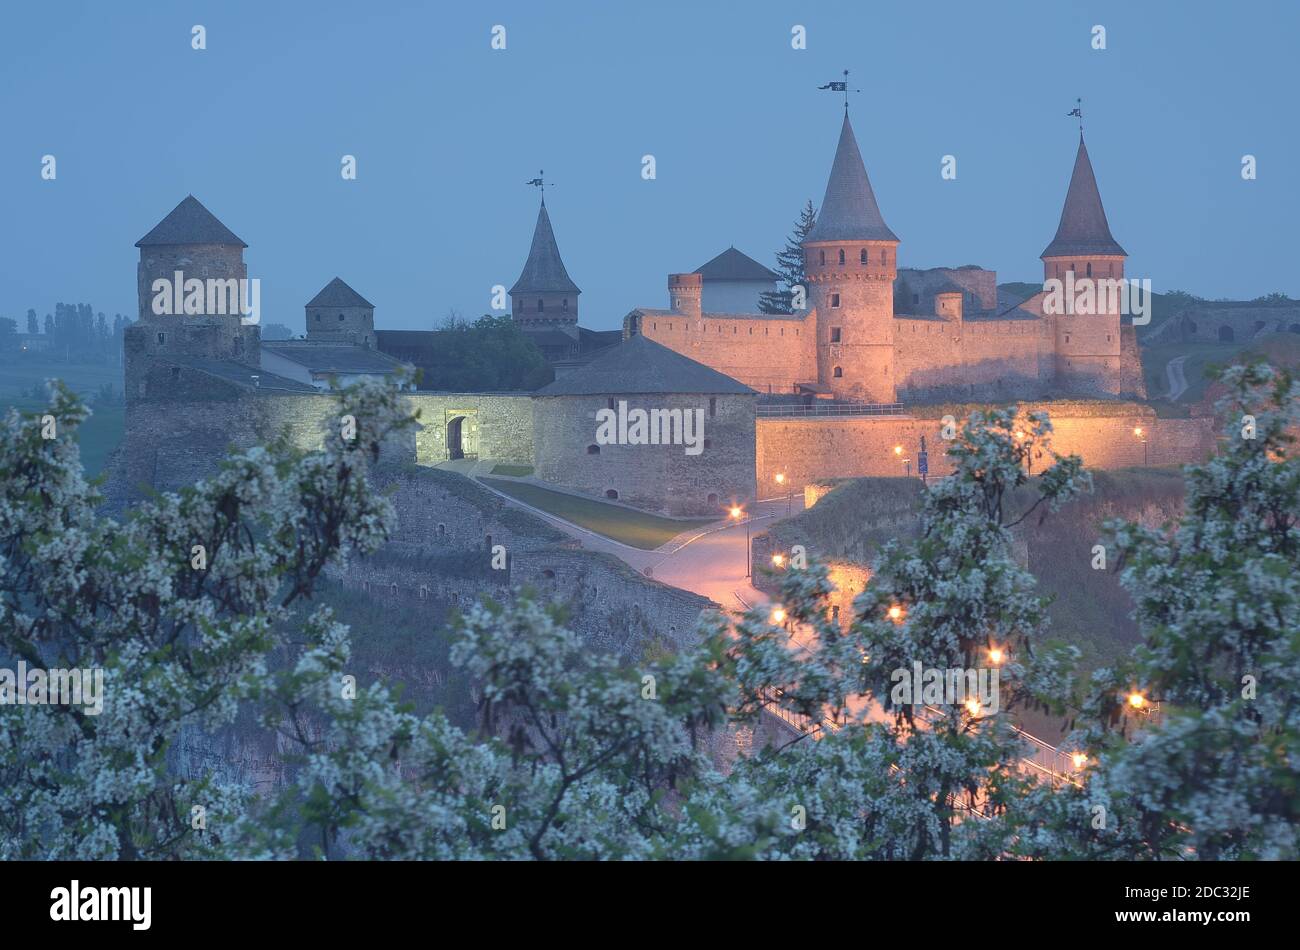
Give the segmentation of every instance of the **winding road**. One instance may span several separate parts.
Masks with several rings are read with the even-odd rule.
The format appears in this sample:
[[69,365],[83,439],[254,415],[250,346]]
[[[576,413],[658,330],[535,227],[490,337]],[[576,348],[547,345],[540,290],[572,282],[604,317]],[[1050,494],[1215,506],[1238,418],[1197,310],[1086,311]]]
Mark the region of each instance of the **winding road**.
[[1176,401],[1188,388],[1184,370],[1184,362],[1188,356],[1180,356],[1170,360],[1166,367],[1169,386],[1167,397],[1171,402]]

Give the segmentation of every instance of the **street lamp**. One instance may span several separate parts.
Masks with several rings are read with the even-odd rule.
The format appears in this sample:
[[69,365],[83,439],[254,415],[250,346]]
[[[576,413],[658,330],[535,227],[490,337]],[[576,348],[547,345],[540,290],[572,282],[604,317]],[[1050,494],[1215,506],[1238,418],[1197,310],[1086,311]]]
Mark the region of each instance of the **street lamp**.
[[783,554],[778,553],[772,555],[772,562],[775,568],[779,568],[783,567],[785,558]]
[[[745,549],[746,571],[746,578],[751,577],[750,525],[749,518],[744,518],[744,523],[746,527],[746,540]],[[745,515],[744,509],[737,505],[733,505],[729,512],[730,517],[738,523]]]
[[1144,452],[1144,467],[1148,465],[1148,442],[1143,429],[1141,426],[1136,426],[1133,431],[1135,437],[1141,440]]
[[[786,478],[785,474],[780,472],[775,474],[774,479],[778,486],[784,486],[786,482]],[[787,515],[791,514],[792,507],[791,500],[791,495],[788,488],[786,492],[787,508]]]
[[772,611],[771,620],[774,625],[779,625],[785,622],[786,616],[784,609],[777,607]]
[[905,615],[905,611],[903,607],[897,604],[889,606],[887,613],[889,619],[896,623],[901,623]]
[[988,654],[989,661],[995,665],[1000,665],[1004,659],[1004,652],[999,648],[993,647],[989,649]]

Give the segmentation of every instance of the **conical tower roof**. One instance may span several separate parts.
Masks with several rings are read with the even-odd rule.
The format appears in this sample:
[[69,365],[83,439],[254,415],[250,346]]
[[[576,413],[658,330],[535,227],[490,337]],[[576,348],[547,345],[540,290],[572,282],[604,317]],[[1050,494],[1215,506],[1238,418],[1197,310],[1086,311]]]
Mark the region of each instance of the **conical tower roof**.
[[525,293],[558,293],[581,294],[580,290],[570,278],[562,261],[544,200],[540,207],[529,254],[521,275],[510,290],[510,294]]
[[306,305],[306,307],[324,307],[328,308],[343,307],[356,307],[373,309],[374,305],[369,302],[346,283],[336,276],[310,301]]
[[872,189],[849,118],[846,111],[824,198],[813,228],[805,239],[805,243],[870,240],[898,242],[898,238],[885,224]]
[[236,236],[201,203],[192,195],[188,195],[157,225],[134,245],[140,247],[155,245],[228,245],[247,247],[246,243]]
[[1057,232],[1053,240],[1041,254],[1040,258],[1097,255],[1127,255],[1111,234],[1086,146],[1081,133],[1075,163]]

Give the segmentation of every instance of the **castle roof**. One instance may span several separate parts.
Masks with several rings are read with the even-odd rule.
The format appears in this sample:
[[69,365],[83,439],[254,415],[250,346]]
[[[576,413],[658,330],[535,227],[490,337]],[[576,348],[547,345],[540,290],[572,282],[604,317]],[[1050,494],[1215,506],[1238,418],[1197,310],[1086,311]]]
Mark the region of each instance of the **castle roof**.
[[236,236],[201,203],[193,195],[189,195],[147,234],[136,243],[137,247],[164,245],[231,245],[247,248],[246,243]]
[[778,280],[778,275],[747,255],[732,246],[698,268],[694,272],[709,281],[755,281],[772,282]]
[[812,231],[806,236],[804,243],[869,240],[898,242],[898,237],[885,225],[872,188],[846,111],[825,194]]
[[635,335],[604,351],[588,363],[537,391],[538,396],[608,395],[620,394],[726,394],[753,395],[754,391],[734,379],[678,353],[641,335]]
[[247,389],[276,392],[316,393],[317,389],[311,385],[233,361],[198,358],[168,356],[162,362],[188,367]]
[[544,200],[540,207],[529,254],[521,274],[508,293],[556,293],[581,294],[580,290],[569,277],[561,258]]
[[1126,255],[1125,251],[1115,240],[1111,234],[1086,146],[1081,133],[1074,167],[1058,228],[1053,240],[1041,254],[1041,258],[1078,255]]
[[312,300],[307,303],[305,307],[322,307],[326,308],[345,307],[361,307],[373,309],[374,305],[370,303],[352,288],[338,277],[334,277]]
[[262,352],[268,352],[302,366],[314,374],[366,375],[391,374],[405,365],[402,361],[377,350],[353,344],[311,341],[262,341]]

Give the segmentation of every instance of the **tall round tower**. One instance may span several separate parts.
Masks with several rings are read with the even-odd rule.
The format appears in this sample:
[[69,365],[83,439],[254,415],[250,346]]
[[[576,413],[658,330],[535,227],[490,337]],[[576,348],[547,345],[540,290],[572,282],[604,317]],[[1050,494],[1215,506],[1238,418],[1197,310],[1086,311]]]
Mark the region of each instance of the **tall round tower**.
[[893,285],[896,276],[898,239],[885,223],[878,206],[846,111],[825,195],[814,226],[803,243],[809,301],[816,313],[818,382],[840,398],[879,403],[895,402]]
[[240,285],[248,276],[242,253],[247,246],[191,194],[135,245],[141,250],[137,269],[139,321],[124,332],[126,393],[128,400],[142,397],[144,380],[151,362],[196,359],[229,362],[256,367],[260,362],[260,328],[255,325],[245,325],[240,311]]
[[1119,392],[1121,369],[1121,309],[1118,297],[1124,277],[1126,252],[1112,237],[1085,142],[1081,132],[1076,159],[1056,236],[1041,255],[1045,281],[1060,280],[1070,310],[1052,315],[1055,350],[1055,370],[1058,380],[1067,387],[1080,392],[1111,394]]

